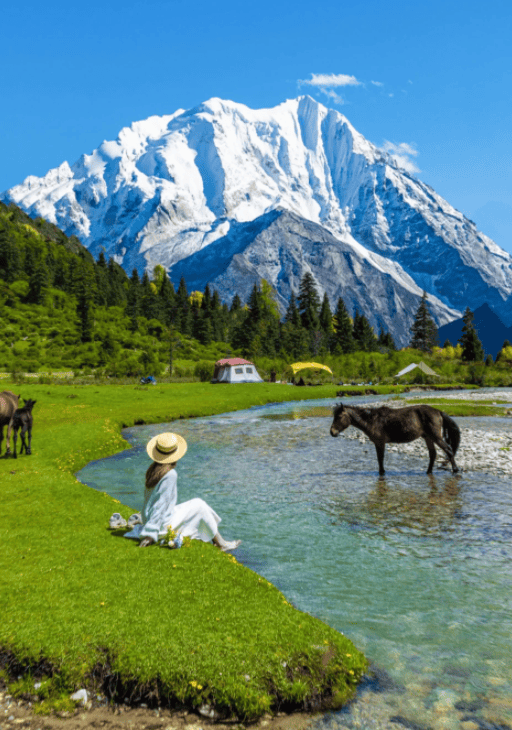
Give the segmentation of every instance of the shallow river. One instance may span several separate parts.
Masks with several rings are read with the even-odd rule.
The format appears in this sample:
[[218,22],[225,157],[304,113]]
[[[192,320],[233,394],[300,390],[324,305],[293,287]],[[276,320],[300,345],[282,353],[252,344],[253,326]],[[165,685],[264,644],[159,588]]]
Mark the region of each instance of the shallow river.
[[[236,558],[275,584],[297,607],[312,614],[349,636],[376,666],[379,681],[362,688],[355,703],[343,712],[327,716],[319,723],[334,728],[505,728],[512,724],[512,478],[472,472],[456,476],[441,470],[427,477],[427,450],[420,458],[386,451],[386,479],[378,479],[374,445],[329,435],[332,401],[306,401],[262,407],[213,417],[127,429],[123,433],[134,448],[116,456],[89,464],[77,475],[82,482],[113,495],[135,510],[141,509],[144,474],[149,463],[144,447],[149,438],[163,430],[175,430],[185,437],[190,448],[178,467],[179,502],[201,495],[222,517],[221,532],[227,539],[242,538]],[[477,428],[490,427],[510,431],[510,419],[458,419]]]

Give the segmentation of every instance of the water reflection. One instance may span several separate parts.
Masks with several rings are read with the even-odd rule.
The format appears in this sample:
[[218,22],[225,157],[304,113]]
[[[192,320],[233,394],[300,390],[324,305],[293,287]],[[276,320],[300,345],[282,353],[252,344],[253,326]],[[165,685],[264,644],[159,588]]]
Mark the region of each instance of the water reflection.
[[[329,434],[333,403],[324,402],[282,405],[204,419],[129,429],[125,433],[135,448],[112,458],[91,464],[79,474],[82,481],[110,493],[134,508],[140,507],[144,471],[148,465],[144,445],[150,437],[165,428],[180,431],[190,447],[178,470],[180,502],[199,495],[223,516],[223,532],[244,538],[237,558],[276,584],[296,606],[313,614],[348,635],[407,692],[394,701],[412,722],[432,726],[440,691],[454,693],[450,721],[455,728],[462,717],[455,704],[512,697],[512,580],[509,573],[512,559],[512,479],[479,473],[456,475],[440,470],[425,476],[425,457],[390,451],[386,456],[387,475],[379,479],[373,445]],[[484,428],[489,419],[471,419],[475,427]],[[510,429],[510,420],[497,419],[504,427]]]

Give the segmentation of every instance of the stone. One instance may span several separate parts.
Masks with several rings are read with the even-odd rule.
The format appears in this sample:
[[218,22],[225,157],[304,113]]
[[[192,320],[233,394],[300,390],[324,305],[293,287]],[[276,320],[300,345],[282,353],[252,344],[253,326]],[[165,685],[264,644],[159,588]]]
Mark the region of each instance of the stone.
[[70,699],[83,705],[86,705],[88,701],[88,694],[86,689],[81,689],[73,693],[70,697]]

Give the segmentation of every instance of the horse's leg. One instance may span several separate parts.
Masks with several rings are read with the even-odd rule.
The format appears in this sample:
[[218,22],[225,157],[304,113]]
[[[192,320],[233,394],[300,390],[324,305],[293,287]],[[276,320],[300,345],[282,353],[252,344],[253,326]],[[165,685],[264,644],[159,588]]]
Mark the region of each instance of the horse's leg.
[[451,464],[453,473],[459,472],[459,468],[457,467],[451,447],[443,440],[441,436],[433,436],[433,440],[445,453]]
[[385,443],[381,442],[374,442],[376,450],[379,467],[379,475],[382,476],[385,474],[384,461]]
[[427,474],[432,474],[434,464],[436,457],[436,451],[433,440],[427,436],[423,436],[424,440],[428,449],[429,455],[429,463],[427,471]]
[[17,450],[16,452],[17,447],[17,443],[18,429],[14,427],[13,432],[13,453],[12,455],[15,460],[17,457]]
[[30,423],[30,422],[25,425],[24,431],[27,435],[28,446],[27,447],[27,443],[24,438],[23,441],[24,445],[25,443],[25,454],[29,457],[32,452],[31,446],[32,442],[32,427]]
[[27,425],[27,431],[28,449],[26,443],[25,446],[25,451],[26,455],[31,455],[31,442],[32,426],[30,422]]
[[11,432],[12,428],[12,419],[11,419],[7,427],[6,442],[6,455],[10,455]]
[[27,451],[25,437],[26,427],[25,423],[21,428],[20,433],[21,440],[20,455],[22,454],[24,450]]

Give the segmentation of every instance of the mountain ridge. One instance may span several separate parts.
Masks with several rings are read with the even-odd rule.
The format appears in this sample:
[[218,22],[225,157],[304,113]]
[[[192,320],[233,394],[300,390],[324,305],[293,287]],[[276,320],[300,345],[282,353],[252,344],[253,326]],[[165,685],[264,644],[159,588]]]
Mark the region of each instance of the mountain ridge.
[[[285,101],[272,109],[255,110],[235,102],[213,98],[188,111],[178,110],[172,115],[150,117],[122,129],[115,141],[105,141],[89,155],[82,155],[73,166],[63,163],[40,178],[33,176],[2,194],[0,198],[17,204],[32,215],[42,215],[80,238],[94,255],[103,250],[126,269],[150,270],[157,264],[163,264],[173,278],[178,264],[237,230],[249,230],[245,225],[272,211],[283,209],[321,227],[376,268],[391,268],[401,287],[408,290],[410,282],[447,308],[456,319],[467,305],[474,310],[486,301],[507,325],[512,324],[512,257],[477,230],[476,226],[428,186],[401,169],[391,156],[364,138],[341,113],[327,108],[307,96]],[[332,271],[316,272],[320,290],[327,290]],[[411,325],[414,312],[405,312],[396,327],[403,332]],[[360,282],[361,291],[371,288],[371,282]],[[285,294],[279,290],[282,279],[276,278],[280,298]]]

